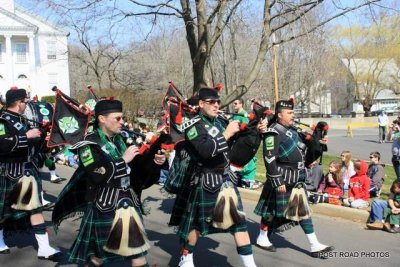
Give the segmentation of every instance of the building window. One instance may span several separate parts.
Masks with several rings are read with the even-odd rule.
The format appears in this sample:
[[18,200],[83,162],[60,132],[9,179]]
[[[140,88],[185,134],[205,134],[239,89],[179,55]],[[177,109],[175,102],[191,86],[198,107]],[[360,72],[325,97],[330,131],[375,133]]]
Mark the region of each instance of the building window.
[[26,75],[22,73],[18,75],[18,79],[15,82],[15,86],[19,87],[17,88],[22,88],[27,89],[29,85],[30,82],[27,76],[28,75]]
[[27,61],[27,44],[25,43],[17,43],[15,47],[16,53],[16,63],[26,63]]
[[57,75],[58,77],[57,73],[49,73],[48,76],[48,83],[50,88],[53,88],[51,87],[57,86]]
[[48,42],[47,43],[47,59],[56,59],[56,42],[52,41]]

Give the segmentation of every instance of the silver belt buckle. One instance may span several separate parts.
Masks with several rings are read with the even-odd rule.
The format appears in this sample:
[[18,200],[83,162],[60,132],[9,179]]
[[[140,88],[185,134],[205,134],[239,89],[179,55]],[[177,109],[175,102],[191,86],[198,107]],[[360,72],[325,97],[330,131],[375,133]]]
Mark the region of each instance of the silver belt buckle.
[[123,189],[127,189],[130,185],[130,181],[129,176],[124,176],[126,177],[121,178],[120,182],[121,184],[121,188]]

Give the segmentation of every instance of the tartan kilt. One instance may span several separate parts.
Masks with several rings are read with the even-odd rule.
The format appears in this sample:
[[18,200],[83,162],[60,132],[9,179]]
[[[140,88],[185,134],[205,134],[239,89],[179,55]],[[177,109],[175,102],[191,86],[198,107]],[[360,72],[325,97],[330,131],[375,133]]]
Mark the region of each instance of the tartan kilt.
[[185,181],[191,176],[195,169],[195,165],[191,161],[191,159],[184,148],[177,151],[171,167],[166,181],[164,187],[166,191],[172,194],[176,194],[181,190],[184,185]]
[[[78,264],[90,263],[90,257],[93,256],[100,258],[104,264],[112,262],[121,261],[138,258],[147,255],[147,251],[142,252],[142,253],[126,257],[104,251],[103,247],[106,243],[110,232],[115,214],[115,211],[105,212],[100,212],[92,203],[88,205],[87,209],[83,215],[78,235],[68,253],[68,262]],[[140,215],[140,210],[136,207],[135,208]]]
[[[194,229],[200,232],[201,237],[209,234],[218,233],[230,233],[243,232],[247,231],[247,226],[245,218],[243,217],[241,222],[226,229],[220,229],[212,226],[212,217],[219,191],[213,193],[206,191],[203,187],[201,182],[190,187],[189,185],[190,192],[186,191],[186,195],[183,195],[177,198],[174,209],[182,212],[179,220],[175,220],[178,218],[172,218],[174,214],[171,217],[171,221],[175,219],[174,223],[179,223],[177,234],[181,239],[183,241],[187,241],[189,233]],[[238,198],[238,210],[243,212],[243,207],[239,192],[234,185],[234,189]],[[224,180],[229,179],[227,174]]]
[[[266,218],[270,216],[274,216],[276,218],[284,218],[284,212],[287,206],[292,190],[295,185],[286,185],[286,192],[277,192],[277,190],[273,188],[271,181],[267,179],[266,183],[265,183],[257,205],[255,208],[254,213],[262,217],[262,218]],[[307,174],[304,169],[299,175],[298,183],[303,183],[306,179]],[[302,187],[306,190],[305,186]]]
[[[16,231],[25,230],[31,230],[30,215],[34,214],[41,213],[43,209],[42,207],[32,210],[28,211],[16,210],[11,207],[13,205],[8,201],[8,196],[12,191],[18,180],[13,181],[9,179],[4,176],[0,176],[0,221],[5,229],[7,231],[18,230]],[[41,183],[41,179],[38,172],[32,169],[32,173],[38,185],[38,192],[42,191]],[[40,195],[39,197],[40,202],[42,201]]]
[[183,215],[186,208],[191,190],[192,187],[190,185],[191,177],[192,176],[187,174],[184,180],[183,180],[178,192],[176,192],[176,196],[175,201],[173,206],[169,223],[169,226],[179,226]]
[[179,192],[182,188],[186,182],[188,180],[189,180],[192,174],[195,169],[194,165],[190,162],[190,158],[186,158],[179,161],[174,161],[172,166],[169,171],[168,177],[165,183],[164,187],[166,191],[172,194],[175,194]]
[[284,218],[284,212],[287,206],[292,190],[292,188],[287,187],[287,191],[282,193],[277,191],[272,185],[271,181],[267,180],[264,186],[257,205],[255,208],[254,213],[262,217],[262,218],[266,218],[272,216],[276,218]]

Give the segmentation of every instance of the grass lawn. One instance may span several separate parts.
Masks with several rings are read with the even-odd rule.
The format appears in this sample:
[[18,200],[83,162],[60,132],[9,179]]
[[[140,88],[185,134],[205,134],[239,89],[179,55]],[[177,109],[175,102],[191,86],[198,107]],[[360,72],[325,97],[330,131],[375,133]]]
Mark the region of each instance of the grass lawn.
[[[387,199],[392,182],[395,180],[396,176],[393,167],[390,165],[386,165],[384,169],[385,173],[385,177],[386,177],[384,182],[381,194],[381,198],[383,199]],[[257,169],[256,180],[263,182],[265,182],[266,178],[266,171],[262,155],[262,148],[261,145],[259,150],[258,150],[256,155],[257,159],[256,166],[257,164]],[[324,171],[324,175],[328,170],[328,166],[329,164],[332,160],[341,161],[341,157],[331,155],[324,153],[323,155],[323,159],[322,163]],[[369,163],[368,160],[367,163]]]

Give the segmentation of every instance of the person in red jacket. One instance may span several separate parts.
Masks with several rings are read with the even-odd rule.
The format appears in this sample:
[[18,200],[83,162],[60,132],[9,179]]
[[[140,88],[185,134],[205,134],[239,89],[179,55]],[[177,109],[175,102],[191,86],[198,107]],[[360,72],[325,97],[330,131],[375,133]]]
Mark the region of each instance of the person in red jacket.
[[349,183],[349,197],[343,200],[343,205],[348,206],[355,208],[364,208],[369,206],[369,200],[370,196],[369,192],[370,186],[370,179],[367,175],[368,166],[366,162],[362,160],[358,160],[354,162],[354,167],[356,174],[351,177]]

